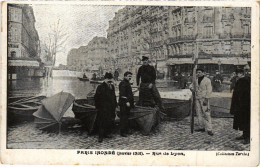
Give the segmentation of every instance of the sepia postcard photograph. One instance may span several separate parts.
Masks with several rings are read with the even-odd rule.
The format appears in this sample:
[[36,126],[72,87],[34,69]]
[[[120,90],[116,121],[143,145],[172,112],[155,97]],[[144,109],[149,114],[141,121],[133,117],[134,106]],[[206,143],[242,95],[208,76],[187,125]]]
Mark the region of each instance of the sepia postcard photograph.
[[1,103],[1,164],[109,165],[145,165],[188,166],[192,165],[215,166],[259,166],[259,3],[252,1],[207,1],[203,2],[187,1],[72,1],[2,1],[1,6]]

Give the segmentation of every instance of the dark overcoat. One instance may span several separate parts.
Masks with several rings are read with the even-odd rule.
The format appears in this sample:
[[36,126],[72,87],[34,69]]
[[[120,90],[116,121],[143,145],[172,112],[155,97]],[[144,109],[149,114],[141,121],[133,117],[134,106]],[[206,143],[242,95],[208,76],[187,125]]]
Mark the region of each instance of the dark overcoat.
[[104,82],[98,86],[94,97],[95,101],[95,106],[98,111],[97,116],[97,122],[99,125],[100,126],[104,126],[104,127],[108,126],[114,121],[115,117],[115,111],[117,104],[115,92],[115,89],[113,85],[112,86],[111,84],[112,88],[111,90],[108,85]]
[[233,94],[232,99],[231,107],[230,112],[234,117],[233,128],[237,130],[242,130],[242,131],[251,129],[250,128],[250,93],[250,78],[248,77],[245,77],[238,79],[235,85]]
[[124,79],[124,80],[120,82],[119,87],[119,106],[125,105],[128,101],[130,104],[132,108],[134,105],[134,99],[132,90],[131,85],[128,80]]

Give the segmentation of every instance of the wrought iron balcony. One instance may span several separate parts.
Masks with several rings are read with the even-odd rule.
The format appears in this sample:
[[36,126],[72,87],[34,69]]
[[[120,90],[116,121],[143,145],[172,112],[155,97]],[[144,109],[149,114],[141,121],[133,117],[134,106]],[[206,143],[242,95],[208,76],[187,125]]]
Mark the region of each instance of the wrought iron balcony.
[[172,55],[168,55],[168,58],[191,58],[195,55],[191,54],[183,55],[181,54],[176,54]]

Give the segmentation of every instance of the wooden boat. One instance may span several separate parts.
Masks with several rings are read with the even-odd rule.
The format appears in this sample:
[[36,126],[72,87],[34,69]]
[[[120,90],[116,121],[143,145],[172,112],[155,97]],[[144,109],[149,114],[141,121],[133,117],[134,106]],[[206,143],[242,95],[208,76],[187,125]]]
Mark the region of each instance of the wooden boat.
[[83,78],[79,77],[77,78],[81,81],[89,81],[89,78]]
[[7,114],[8,122],[19,121],[29,120],[33,120],[33,113],[38,110],[41,104],[41,102],[40,101],[45,98],[47,97],[45,96],[22,96],[18,97],[9,97],[8,99]]
[[89,133],[92,133],[94,128],[94,125],[96,120],[97,114],[97,110],[95,109],[94,102],[92,99],[78,99],[74,101],[73,104],[72,110],[74,114],[76,119],[80,119],[82,123],[86,128]]
[[[189,116],[191,104],[191,100],[180,100],[176,99],[162,98],[163,105],[165,110],[163,111],[162,112],[167,115],[167,117],[171,120],[181,120],[188,116]],[[135,101],[138,101],[138,96],[134,96]]]
[[158,110],[158,108],[136,106],[135,108],[130,111],[130,114],[129,121],[135,121],[138,126],[140,129],[142,134],[145,135],[149,135],[152,129],[152,127],[157,125],[158,116],[157,113],[161,111]]
[[[97,114],[97,110],[95,109],[94,102],[92,98],[88,99],[81,99],[75,100],[73,104],[72,111],[74,112],[75,116],[76,119],[80,119],[83,124],[87,129],[89,133],[93,132],[96,120]],[[142,134],[147,136],[150,132],[153,126],[155,126],[157,122],[157,118],[156,115],[158,110],[157,108],[145,107],[137,106],[132,110],[130,112],[130,116],[128,120],[133,121],[137,124],[140,129]],[[116,111],[119,111],[118,107]]]
[[162,99],[162,100],[165,110],[161,112],[163,112],[172,120],[181,120],[188,116],[189,116],[190,112],[191,105],[191,101],[190,100],[186,100],[170,99]]
[[37,111],[33,113],[34,119],[35,117],[34,122],[36,125],[36,127],[42,130],[46,130],[59,129],[59,132],[61,128],[65,123],[69,125],[77,123],[77,120],[73,118],[65,118],[64,115],[75,99],[74,96],[69,93],[65,92],[62,91],[50,97],[46,98],[42,100],[42,104]]
[[231,101],[231,97],[213,97],[210,99],[211,115],[212,117],[223,118],[231,118],[234,116],[230,114]]

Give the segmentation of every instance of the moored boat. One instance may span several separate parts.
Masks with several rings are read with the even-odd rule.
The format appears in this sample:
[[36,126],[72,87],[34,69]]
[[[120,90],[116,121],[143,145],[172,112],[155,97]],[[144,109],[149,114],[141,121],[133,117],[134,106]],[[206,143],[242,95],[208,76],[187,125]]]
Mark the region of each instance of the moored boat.
[[77,78],[81,81],[89,81],[89,78],[83,78],[79,77]]
[[210,99],[211,115],[212,117],[221,118],[231,118],[234,116],[230,114],[231,101],[231,97],[213,97]]
[[35,117],[34,122],[36,125],[36,127],[42,130],[52,130],[57,129],[61,130],[62,125],[64,125],[64,123],[71,124],[69,125],[78,123],[77,119],[71,118],[65,118],[64,115],[75,99],[74,96],[69,93],[65,92],[61,92],[49,97],[42,100],[42,104],[37,111],[33,113],[34,119]]
[[73,104],[72,110],[74,114],[76,119],[80,119],[82,123],[83,126],[85,126],[88,132],[91,133],[93,132],[94,126],[96,120],[97,114],[97,109],[96,111],[95,107],[93,103],[93,100],[85,99],[78,99],[74,101]]
[[[190,112],[191,102],[191,92],[188,90],[182,90],[180,91],[174,91],[160,92],[160,93],[162,100],[163,105],[165,110],[161,112],[165,113],[170,120],[181,120],[188,116]],[[139,92],[136,92],[134,97],[136,102],[138,99]]]
[[161,112],[163,112],[172,120],[181,120],[188,116],[189,116],[191,107],[191,102],[190,100],[186,100],[170,99],[162,99],[164,106],[165,110]]
[[145,135],[149,135],[152,129],[152,127],[156,125],[157,123],[157,113],[160,112],[156,107],[152,108],[153,107],[146,107],[136,106],[135,108],[130,110],[130,114],[129,119],[131,121],[135,121],[140,129],[142,134]]
[[8,98],[7,115],[8,122],[20,121],[29,120],[33,120],[33,113],[38,110],[41,104],[41,102],[40,101],[45,98],[47,97],[45,96],[22,96],[18,97],[10,97]]

